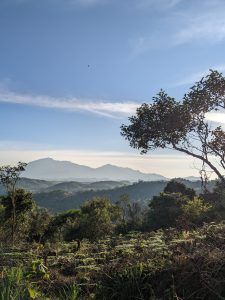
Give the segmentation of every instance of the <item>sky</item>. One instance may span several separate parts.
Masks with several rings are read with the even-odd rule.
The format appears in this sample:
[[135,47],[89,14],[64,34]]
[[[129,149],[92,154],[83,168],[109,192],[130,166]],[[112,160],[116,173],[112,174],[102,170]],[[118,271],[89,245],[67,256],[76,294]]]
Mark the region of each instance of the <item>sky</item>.
[[[134,168],[144,172],[157,173],[170,177],[198,175],[198,163],[175,152],[157,151],[144,156],[136,150],[130,148],[128,143],[120,134],[120,125],[127,122],[128,117],[135,113],[135,109],[144,102],[151,103],[152,99],[162,88],[170,95],[179,100],[197,80],[208,73],[209,68],[225,72],[224,50],[225,46],[225,0],[0,0],[0,148],[1,164],[14,164],[21,160],[26,162],[45,157],[49,157],[60,160],[68,160],[81,164],[97,167],[107,163]],[[214,122],[225,123],[225,117],[212,116]]]

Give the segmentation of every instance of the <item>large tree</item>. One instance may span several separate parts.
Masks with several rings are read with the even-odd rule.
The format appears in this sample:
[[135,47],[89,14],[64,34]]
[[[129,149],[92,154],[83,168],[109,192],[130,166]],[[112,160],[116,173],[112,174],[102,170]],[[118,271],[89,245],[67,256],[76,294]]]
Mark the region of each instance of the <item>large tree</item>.
[[209,120],[210,113],[221,112],[225,112],[225,79],[220,72],[210,70],[209,74],[194,85],[180,102],[167,95],[162,89],[153,99],[153,103],[149,104],[144,103],[137,109],[136,115],[129,117],[130,125],[121,125],[121,133],[130,143],[131,147],[139,149],[143,153],[159,148],[168,149],[173,149],[198,159],[202,162],[201,175],[206,177],[206,171],[209,169],[216,174],[225,186],[225,133],[221,126],[217,126]]

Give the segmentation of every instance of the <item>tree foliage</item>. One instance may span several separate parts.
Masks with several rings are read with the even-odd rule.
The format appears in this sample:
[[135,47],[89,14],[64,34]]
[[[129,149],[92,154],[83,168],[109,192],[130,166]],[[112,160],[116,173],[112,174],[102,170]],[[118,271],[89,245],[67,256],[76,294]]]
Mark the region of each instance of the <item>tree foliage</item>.
[[208,169],[215,173],[221,181],[225,184],[225,180],[224,176],[225,170],[225,133],[221,126],[214,126],[209,122],[207,117],[209,113],[220,111],[224,113],[225,107],[225,79],[220,72],[210,70],[209,74],[194,85],[187,94],[184,95],[182,101],[178,101],[167,95],[162,89],[153,100],[153,104],[148,104],[144,103],[136,110],[136,115],[129,118],[130,124],[121,126],[121,133],[130,143],[131,147],[139,149],[143,153],[159,148],[173,149],[198,159],[202,162],[201,175],[206,178]]
[[147,214],[146,225],[147,228],[151,230],[157,230],[155,229],[163,228],[176,227],[178,219],[181,217],[182,213],[182,207],[183,205],[188,203],[189,199],[188,197],[179,193],[162,193],[158,196],[154,196],[152,200],[149,205],[149,210]]
[[[18,218],[21,215],[26,213],[26,212],[30,211],[35,207],[35,203],[33,199],[32,193],[29,192],[23,189],[16,189],[15,194],[15,211]],[[10,201],[11,194],[8,195],[3,197],[2,198],[1,202],[5,209],[5,218],[6,220],[12,218],[13,212],[13,207],[11,202]]]
[[68,240],[72,241],[71,240],[76,237],[78,231],[80,226],[80,222],[81,214],[80,210],[76,209],[72,209],[52,216],[45,233],[45,239],[55,240],[59,241]]
[[[1,216],[2,222],[4,229],[4,234],[8,240],[12,226],[14,227],[15,241],[19,241],[21,239],[26,239],[25,236],[29,235],[30,229],[30,225],[33,220],[33,213],[37,208],[31,193],[23,189],[16,189],[14,197],[15,204],[14,208],[11,201],[11,194],[1,197],[1,204],[4,209]],[[16,218],[14,221],[14,210],[15,209]]]
[[188,225],[193,224],[200,224],[204,221],[207,221],[208,215],[212,207],[210,204],[204,202],[204,201],[202,198],[198,197],[195,196],[195,197],[186,203],[182,205],[182,216]]
[[7,192],[9,201],[11,202],[12,210],[12,226],[11,230],[12,242],[14,245],[15,235],[15,229],[17,220],[16,219],[16,185],[19,179],[21,172],[25,171],[26,163],[20,162],[19,162],[17,166],[4,166],[0,167],[0,182],[5,188]]
[[164,192],[167,193],[180,193],[184,195],[185,195],[191,199],[196,195],[196,193],[194,189],[186,187],[183,183],[179,182],[174,179],[173,179],[169,181],[164,189]]
[[118,207],[110,202],[107,198],[102,198],[96,197],[91,200],[86,202],[85,204],[81,206],[81,213],[82,215],[80,232],[81,236],[94,240],[101,238],[113,232],[113,230],[117,221],[120,217],[120,211]]
[[27,236],[27,240],[30,242],[39,242],[39,243],[43,242],[45,237],[46,237],[46,232],[48,232],[49,224],[51,220],[51,216],[48,210],[44,208],[36,207],[32,212],[30,215],[30,225],[29,232]]

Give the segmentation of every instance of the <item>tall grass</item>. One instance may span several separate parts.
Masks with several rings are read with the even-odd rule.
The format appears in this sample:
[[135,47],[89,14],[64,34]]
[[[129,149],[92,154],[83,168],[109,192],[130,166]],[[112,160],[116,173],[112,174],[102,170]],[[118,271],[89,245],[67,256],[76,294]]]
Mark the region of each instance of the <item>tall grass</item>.
[[59,299],[66,300],[76,300],[80,299],[78,297],[79,292],[78,291],[78,286],[75,284],[71,284],[73,285],[69,285],[65,287],[60,291],[59,295]]
[[2,274],[1,273],[2,278],[0,282],[0,300],[22,300],[29,299],[27,296],[27,290],[23,283],[23,272],[21,268],[13,268],[9,269],[3,269]]

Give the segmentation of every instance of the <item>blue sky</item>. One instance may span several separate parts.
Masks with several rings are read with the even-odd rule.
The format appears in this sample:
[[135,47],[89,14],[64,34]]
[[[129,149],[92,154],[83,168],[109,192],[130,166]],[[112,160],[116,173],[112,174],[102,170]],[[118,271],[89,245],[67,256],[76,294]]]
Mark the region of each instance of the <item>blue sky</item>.
[[[0,37],[1,41],[0,62],[0,150],[3,163],[14,163],[21,159],[27,161],[46,156],[94,166],[110,163],[132,167],[147,172],[158,172],[166,176],[189,175],[196,173],[194,162],[161,151],[153,154],[152,158],[140,156],[137,151],[130,149],[128,144],[120,135],[120,127],[135,110],[138,105],[144,102],[151,102],[152,97],[162,88],[175,97],[180,98],[196,80],[200,79],[211,68],[225,71],[224,51],[225,47],[225,1],[220,0],[75,0],[0,0]],[[181,169],[180,159],[184,162]]]

